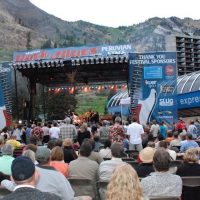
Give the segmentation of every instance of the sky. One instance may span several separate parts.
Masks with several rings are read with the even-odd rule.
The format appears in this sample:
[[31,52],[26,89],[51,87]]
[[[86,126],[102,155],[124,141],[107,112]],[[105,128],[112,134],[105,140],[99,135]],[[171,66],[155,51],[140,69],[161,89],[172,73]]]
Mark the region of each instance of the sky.
[[175,16],[181,18],[189,17],[195,19],[200,19],[200,0],[188,0],[190,1],[182,0],[124,0],[29,0],[34,4],[41,9],[62,19],[68,21],[74,21],[81,20],[93,23],[95,24],[113,27],[124,26],[128,26],[142,22],[150,18],[155,17],[168,17]]

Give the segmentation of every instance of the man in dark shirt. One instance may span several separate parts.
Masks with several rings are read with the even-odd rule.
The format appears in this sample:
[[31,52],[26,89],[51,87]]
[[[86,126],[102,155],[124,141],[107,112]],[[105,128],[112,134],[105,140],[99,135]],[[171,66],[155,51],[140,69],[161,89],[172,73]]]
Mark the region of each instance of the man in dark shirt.
[[42,192],[39,190],[35,188],[37,182],[39,177],[39,173],[36,169],[35,171],[35,166],[29,157],[21,156],[15,159],[12,164],[11,169],[12,173],[12,177],[16,185],[17,185],[12,193],[4,197],[3,200],[28,200],[26,199],[33,200],[41,200],[39,199],[48,200],[62,200],[59,197],[51,193],[46,192]]

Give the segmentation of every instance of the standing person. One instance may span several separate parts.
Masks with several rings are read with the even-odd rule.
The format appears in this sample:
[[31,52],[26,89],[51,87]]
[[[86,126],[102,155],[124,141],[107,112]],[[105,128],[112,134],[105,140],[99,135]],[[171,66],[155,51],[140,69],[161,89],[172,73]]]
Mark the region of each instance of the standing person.
[[41,127],[41,123],[37,123],[37,126],[34,128],[33,129],[31,132],[31,135],[36,139],[38,144],[41,144],[43,136],[43,131]]
[[191,119],[190,124],[188,127],[188,131],[186,131],[190,134],[192,134],[194,140],[195,139],[197,138],[197,129],[196,124],[195,126],[193,119],[192,121]]
[[91,138],[91,134],[89,130],[88,131],[87,123],[83,123],[81,126],[79,132],[78,130],[78,135],[77,139],[79,143],[80,147],[82,143],[85,138],[89,138],[87,139]]
[[115,124],[109,127],[109,138],[111,141],[112,142],[118,142],[122,143],[124,139],[125,135],[125,131],[122,125],[121,124],[121,119],[120,117],[116,117],[115,120]]
[[47,123],[45,121],[43,128],[42,126],[43,134],[43,139],[42,143],[48,143],[48,142],[50,139],[50,133],[49,132],[50,128],[49,128]]
[[135,150],[133,149],[140,151],[143,149],[142,142],[142,135],[144,134],[144,130],[142,125],[138,123],[136,118],[135,117],[132,119],[132,123],[128,126],[127,130],[127,134],[130,135],[130,141],[129,150]]
[[153,119],[153,124],[151,125],[150,132],[153,136],[154,140],[157,138],[160,131],[160,127],[155,119],[154,121]]
[[28,124],[26,130],[25,129],[26,140],[26,144],[29,144],[30,142],[31,133],[32,129],[31,128],[31,124]]
[[49,131],[50,137],[52,139],[58,139],[60,134],[60,130],[57,126],[57,124],[55,121],[53,124],[53,128],[52,126]]
[[77,132],[76,128],[72,123],[71,125],[71,120],[69,117],[65,118],[64,123],[64,124],[60,126],[60,137],[63,141],[67,138],[69,138],[73,140],[74,139],[77,137]]
[[163,121],[161,122],[160,123],[160,130],[159,131],[163,138],[164,139],[168,138],[167,137],[167,130],[166,126],[165,126]]
[[187,130],[185,123],[182,118],[179,118],[179,120],[176,126],[176,130],[180,133]]
[[102,125],[99,130],[100,137],[100,141],[104,144],[107,139],[108,141],[108,134],[109,128],[108,124],[109,122],[105,120],[103,120]]
[[39,199],[46,200],[61,200],[61,198],[60,198],[54,194],[46,192],[42,192],[39,190],[35,188],[39,178],[39,172],[35,169],[35,165],[34,164],[31,160],[30,158],[24,156],[20,156],[13,161],[11,168],[12,173],[12,177],[16,185],[14,192],[4,197],[3,200],[28,200],[26,199],[33,200],[41,200]]
[[21,137],[23,133],[22,129],[22,125],[15,125],[15,128],[12,134],[12,136],[15,136],[17,141],[21,143],[22,139]]

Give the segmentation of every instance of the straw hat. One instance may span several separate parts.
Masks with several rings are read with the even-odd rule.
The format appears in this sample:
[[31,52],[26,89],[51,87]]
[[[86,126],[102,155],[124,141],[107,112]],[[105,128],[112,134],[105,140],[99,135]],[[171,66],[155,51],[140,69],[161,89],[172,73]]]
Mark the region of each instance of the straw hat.
[[144,163],[152,163],[153,162],[153,158],[155,151],[155,149],[150,147],[148,147],[144,148],[144,149],[140,151],[139,155],[139,159]]

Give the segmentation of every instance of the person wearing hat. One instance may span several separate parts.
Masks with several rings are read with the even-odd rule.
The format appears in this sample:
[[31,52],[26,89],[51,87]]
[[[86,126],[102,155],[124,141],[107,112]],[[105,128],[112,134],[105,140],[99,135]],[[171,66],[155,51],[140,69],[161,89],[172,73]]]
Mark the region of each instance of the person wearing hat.
[[148,176],[151,172],[154,172],[153,163],[153,158],[155,151],[155,149],[151,147],[147,147],[142,150],[141,150],[139,154],[138,159],[140,163],[135,169],[139,177],[144,177]]
[[33,200],[41,200],[39,199],[48,200],[61,200],[61,198],[60,198],[54,194],[47,192],[42,192],[39,190],[35,188],[38,180],[39,178],[39,173],[35,168],[35,166],[29,157],[21,156],[15,159],[12,163],[11,169],[12,173],[12,178],[16,185],[14,192],[4,197],[3,200],[28,200],[26,199]]

